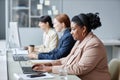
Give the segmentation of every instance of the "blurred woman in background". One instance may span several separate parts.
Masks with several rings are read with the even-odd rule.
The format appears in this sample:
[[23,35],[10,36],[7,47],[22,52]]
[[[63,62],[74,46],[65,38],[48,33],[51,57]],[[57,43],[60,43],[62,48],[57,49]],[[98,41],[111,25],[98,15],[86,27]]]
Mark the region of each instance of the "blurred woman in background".
[[53,25],[51,17],[47,15],[43,16],[41,16],[39,20],[39,27],[44,31],[43,36],[43,44],[39,46],[35,46],[35,51],[34,49],[35,52],[33,53],[44,52],[48,52],[56,48],[58,44],[58,36],[56,32],[53,28]]

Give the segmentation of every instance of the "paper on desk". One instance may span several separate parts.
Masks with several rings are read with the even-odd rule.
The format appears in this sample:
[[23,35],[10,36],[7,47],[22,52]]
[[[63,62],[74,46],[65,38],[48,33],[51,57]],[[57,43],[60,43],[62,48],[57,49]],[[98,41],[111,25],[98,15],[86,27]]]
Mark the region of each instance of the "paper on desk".
[[55,61],[53,60],[31,60],[29,61],[33,64],[40,63],[47,63]]
[[29,74],[19,74],[19,77],[23,79],[24,80],[35,80],[44,79],[53,78],[55,77],[47,72],[43,74],[47,75],[45,76],[38,77],[32,78],[31,78],[26,75],[31,75]]

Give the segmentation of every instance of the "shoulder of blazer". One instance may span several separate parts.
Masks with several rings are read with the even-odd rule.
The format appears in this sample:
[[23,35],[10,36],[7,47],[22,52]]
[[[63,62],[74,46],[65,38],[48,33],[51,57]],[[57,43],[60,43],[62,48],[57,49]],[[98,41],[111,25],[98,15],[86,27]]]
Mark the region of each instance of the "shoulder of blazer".
[[70,32],[70,29],[66,29],[63,36],[72,36]]

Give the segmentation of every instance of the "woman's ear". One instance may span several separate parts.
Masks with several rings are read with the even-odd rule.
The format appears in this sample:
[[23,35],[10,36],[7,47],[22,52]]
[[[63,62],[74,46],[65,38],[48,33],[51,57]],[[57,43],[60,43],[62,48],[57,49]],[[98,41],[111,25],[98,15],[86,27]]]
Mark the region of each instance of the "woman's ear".
[[61,23],[64,28],[66,28],[66,27],[65,23]]
[[87,29],[86,26],[83,26],[83,33],[86,33]]
[[83,29],[82,34],[83,37],[85,37],[87,33],[87,29],[86,26],[83,26],[82,29]]
[[47,25],[50,25],[48,24],[50,23],[46,22]]

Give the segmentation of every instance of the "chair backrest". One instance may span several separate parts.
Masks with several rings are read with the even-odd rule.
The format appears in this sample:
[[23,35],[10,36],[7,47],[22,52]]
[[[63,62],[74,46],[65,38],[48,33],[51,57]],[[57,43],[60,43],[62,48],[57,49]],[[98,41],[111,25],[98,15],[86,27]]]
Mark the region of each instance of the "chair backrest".
[[120,67],[119,69],[120,65],[120,60],[118,59],[112,59],[109,63],[108,67],[109,65],[109,71],[111,76],[111,80],[118,80],[119,76],[119,71]]

